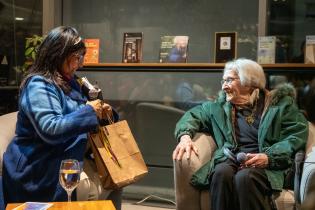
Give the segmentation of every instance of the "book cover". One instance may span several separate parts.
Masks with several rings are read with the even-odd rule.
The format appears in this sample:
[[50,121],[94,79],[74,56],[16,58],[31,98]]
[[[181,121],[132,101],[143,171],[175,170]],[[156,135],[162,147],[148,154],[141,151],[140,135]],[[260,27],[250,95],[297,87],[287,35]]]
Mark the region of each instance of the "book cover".
[[276,45],[276,37],[274,36],[262,36],[258,38],[257,60],[258,63],[263,64],[273,64],[275,63]]
[[137,32],[139,33],[124,33],[123,38],[123,47],[122,62],[125,63],[140,63],[142,59],[142,47],[143,33]]
[[236,58],[237,40],[237,33],[235,32],[216,32],[215,35],[215,52],[214,57],[215,63],[224,63],[231,60]]
[[309,35],[311,36],[306,36],[305,47],[305,64],[314,64],[315,62],[315,35]]
[[27,202],[25,203],[20,205],[14,208],[13,210],[45,210],[52,206],[54,204],[49,203],[35,202]]
[[162,36],[161,39],[160,53],[159,60],[160,63],[186,63],[187,61],[188,47],[189,36]]
[[98,39],[84,39],[84,41],[86,48],[86,53],[84,57],[84,64],[95,64],[99,63],[99,54],[100,40]]

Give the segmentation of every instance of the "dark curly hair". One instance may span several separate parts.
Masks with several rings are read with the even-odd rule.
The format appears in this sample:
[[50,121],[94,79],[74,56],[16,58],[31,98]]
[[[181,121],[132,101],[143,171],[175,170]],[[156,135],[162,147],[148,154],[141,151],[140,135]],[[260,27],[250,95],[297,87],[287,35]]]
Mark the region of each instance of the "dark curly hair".
[[65,26],[61,26],[51,30],[38,49],[34,63],[29,69],[28,73],[24,79],[21,84],[20,89],[22,89],[30,78],[35,75],[40,75],[44,77],[49,81],[54,83],[62,89],[67,94],[71,89],[68,83],[64,79],[60,73],[62,69],[62,65],[67,58],[74,53],[85,54],[86,48],[83,42],[76,29],[72,27]]

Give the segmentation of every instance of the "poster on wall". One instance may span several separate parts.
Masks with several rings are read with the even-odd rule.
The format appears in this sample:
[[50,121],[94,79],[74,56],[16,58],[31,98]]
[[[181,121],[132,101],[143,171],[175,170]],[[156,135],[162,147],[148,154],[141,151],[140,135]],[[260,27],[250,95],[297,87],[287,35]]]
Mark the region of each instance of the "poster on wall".
[[143,34],[142,32],[138,32],[136,33],[124,33],[123,38],[123,45],[122,62],[125,63],[140,63],[142,59],[142,48]]
[[235,32],[216,32],[215,35],[215,53],[214,57],[215,63],[224,63],[231,60],[236,58],[237,42],[236,44],[237,38],[237,33]]
[[86,48],[86,53],[84,57],[84,64],[95,64],[99,63],[99,54],[100,40],[98,39],[84,39],[84,41]]
[[306,36],[305,49],[305,64],[314,64],[315,62],[315,35],[308,35],[310,36]]
[[162,63],[186,63],[187,61],[188,45],[189,37],[187,36],[162,36],[161,39],[160,51],[159,62]]
[[276,47],[276,36],[260,36],[258,39],[257,59],[257,62],[261,64],[273,64],[275,63]]

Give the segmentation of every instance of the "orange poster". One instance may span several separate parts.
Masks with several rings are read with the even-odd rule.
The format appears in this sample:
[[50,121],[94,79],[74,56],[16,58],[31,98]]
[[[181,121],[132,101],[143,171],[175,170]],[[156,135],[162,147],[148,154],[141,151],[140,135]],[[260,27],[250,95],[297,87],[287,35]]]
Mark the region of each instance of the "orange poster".
[[99,39],[85,39],[84,41],[86,48],[86,53],[84,59],[84,64],[92,64],[99,63]]

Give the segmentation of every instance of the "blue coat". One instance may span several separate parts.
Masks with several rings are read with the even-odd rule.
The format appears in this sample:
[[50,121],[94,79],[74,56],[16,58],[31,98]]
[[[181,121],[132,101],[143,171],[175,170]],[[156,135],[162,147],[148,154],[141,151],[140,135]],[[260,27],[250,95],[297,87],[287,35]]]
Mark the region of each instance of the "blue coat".
[[98,120],[95,112],[91,106],[86,104],[87,98],[82,94],[80,86],[74,78],[70,82],[72,89],[70,93],[66,94],[57,86],[40,76],[33,76],[28,82],[22,91],[20,96],[18,117],[16,131],[16,135],[13,140],[9,145],[3,157],[3,178],[5,202],[44,201],[62,201],[67,199],[65,190],[60,186],[58,173],[61,160],[66,159],[77,159],[82,164],[85,149],[87,141],[87,132],[97,129],[98,124]]

